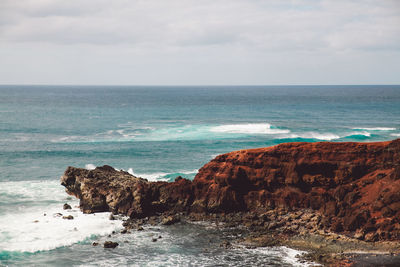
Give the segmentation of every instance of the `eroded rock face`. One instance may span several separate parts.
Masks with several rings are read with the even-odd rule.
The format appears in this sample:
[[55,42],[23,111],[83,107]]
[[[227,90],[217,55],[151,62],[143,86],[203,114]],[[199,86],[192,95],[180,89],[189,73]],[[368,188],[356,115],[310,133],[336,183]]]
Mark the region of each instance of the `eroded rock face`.
[[61,180],[68,193],[80,198],[83,212],[111,211],[128,215],[132,217],[142,217],[164,212],[172,214],[183,211],[194,213],[225,213],[241,211],[250,211],[256,214],[261,214],[272,209],[289,210],[310,209],[323,216],[322,223],[324,227],[336,232],[343,232],[377,240],[400,240],[400,139],[394,141],[370,143],[332,143],[328,142],[310,143],[288,143],[266,148],[243,150],[220,155],[202,167],[192,182],[186,179],[178,179],[174,182],[149,182],[108,166],[99,167],[92,171],[68,167]]
[[173,183],[161,182],[149,182],[145,179],[135,177],[128,173],[123,171],[118,171],[110,166],[105,165],[92,170],[68,167],[61,179],[61,184],[66,187],[67,193],[80,199],[80,208],[85,213],[89,213],[109,211],[119,214],[124,214],[133,217],[143,217],[167,210],[173,212],[184,211],[189,204],[191,197],[191,180],[183,179]]

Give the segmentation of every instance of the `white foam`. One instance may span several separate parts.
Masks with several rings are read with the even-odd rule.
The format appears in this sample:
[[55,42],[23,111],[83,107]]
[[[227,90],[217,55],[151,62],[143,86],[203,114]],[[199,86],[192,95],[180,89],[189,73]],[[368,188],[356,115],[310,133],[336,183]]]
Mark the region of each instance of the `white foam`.
[[161,178],[169,174],[167,173],[162,172],[150,173],[135,173],[132,168],[129,168],[127,172],[132,175],[136,177],[139,177],[144,178],[150,181],[167,181],[170,179],[163,178],[165,179]]
[[358,127],[356,128],[351,128],[354,130],[359,130],[380,131],[391,131],[396,130],[396,128],[390,127]]
[[93,164],[86,164],[85,167],[85,169],[89,170],[93,170],[97,167]]
[[254,253],[258,253],[267,255],[268,256],[273,256],[281,258],[282,260],[283,261],[292,266],[320,266],[322,265],[316,263],[310,262],[301,262],[299,258],[299,256],[306,254],[306,252],[304,251],[297,250],[283,246],[279,246],[281,247],[269,247],[265,248],[263,247],[252,249]]
[[247,124],[236,124],[222,125],[211,127],[210,130],[211,132],[224,133],[228,133],[249,134],[283,134],[288,133],[291,131],[286,129],[281,129],[271,128],[271,125],[268,123],[249,123]]
[[[167,178],[163,178],[166,176],[172,174],[172,173],[161,172],[149,173],[138,173],[134,172],[132,168],[130,168],[126,171],[129,173],[134,176],[144,178],[150,181],[168,181],[171,179]],[[184,170],[175,172],[173,173],[188,174],[193,174],[198,172],[198,169],[195,169],[190,171]]]
[[359,132],[354,132],[350,134],[346,135],[347,136],[358,135],[362,135],[368,137],[372,136],[370,135],[372,134],[366,131],[357,131]]
[[327,133],[309,132],[304,132],[306,133],[292,134],[281,138],[296,138],[313,139],[324,140],[328,140],[328,141],[341,138],[339,135],[331,133]]
[[[94,235],[103,235],[108,234],[121,227],[121,221],[108,221],[109,213],[88,214],[84,214],[75,208],[67,212],[61,209],[61,203],[58,205],[53,205],[46,207],[35,208],[35,210],[15,214],[8,214],[2,217],[2,221],[0,224],[1,231],[0,244],[0,250],[26,252],[33,252],[54,249],[58,247],[67,246],[89,238]],[[64,215],[71,215],[75,218],[71,220],[62,219],[64,218],[53,215],[60,212]]]
[[[63,188],[58,181],[10,181],[6,182],[0,182],[0,199],[3,200],[3,198],[13,198],[10,200],[32,202],[37,200],[44,201],[62,201],[67,196]],[[7,201],[1,201],[4,202],[9,202]]]
[[389,135],[392,135],[390,136],[400,137],[400,133],[394,133]]
[[[121,221],[108,221],[109,213],[88,214],[84,214],[79,211],[77,199],[70,199],[58,181],[50,181],[34,182],[25,181],[21,182],[0,182],[0,195],[15,194],[15,202],[8,204],[13,205],[13,209],[7,209],[7,213],[0,213],[0,251],[33,252],[54,249],[59,247],[66,246],[82,241],[95,235],[106,235],[117,229],[122,228]],[[53,214],[60,213],[64,215],[71,215],[75,218],[69,221]],[[73,208],[70,210],[63,210],[63,203],[68,202]]]
[[272,126],[268,123],[246,123],[244,124],[205,125],[193,125],[189,124],[185,125],[157,127],[157,128],[145,126],[139,127],[121,124],[118,129],[114,129],[88,136],[70,136],[54,138],[53,142],[71,143],[90,142],[120,142],[143,141],[155,141],[178,140],[199,140],[221,138],[229,137],[233,134],[252,135],[256,134],[273,135],[290,133],[290,130],[286,129],[280,129]]

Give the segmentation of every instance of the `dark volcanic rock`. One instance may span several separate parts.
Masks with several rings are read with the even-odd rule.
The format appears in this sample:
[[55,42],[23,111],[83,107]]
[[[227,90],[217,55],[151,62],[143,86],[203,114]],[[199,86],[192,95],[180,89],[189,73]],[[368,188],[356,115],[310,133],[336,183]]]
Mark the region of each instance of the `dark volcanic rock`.
[[64,210],[71,209],[73,208],[68,204],[66,202],[63,206],[63,208]]
[[[61,179],[61,183],[66,187],[66,191],[80,199],[80,207],[85,212],[109,211],[128,215],[133,218],[138,218],[165,213],[172,215],[180,212],[209,214],[213,213],[250,212],[259,216],[271,210],[279,210],[282,214],[299,210],[313,210],[317,217],[302,219],[321,228],[352,235],[356,232],[364,235],[372,231],[378,233],[368,235],[369,240],[400,240],[400,139],[392,141],[369,143],[357,143],[353,142],[341,143],[322,142],[314,143],[288,143],[266,148],[252,149],[237,151],[218,156],[201,168],[193,181],[179,178],[172,183],[162,182],[149,182],[144,179],[135,177],[123,171],[117,171],[108,165],[91,170],[68,167]],[[286,221],[265,223],[265,227],[280,227],[286,225]]]
[[182,179],[174,183],[160,182],[149,182],[145,179],[135,177],[124,171],[118,171],[108,165],[91,170],[81,169],[72,167],[68,167],[61,179],[61,183],[66,187],[66,192],[80,199],[80,207],[83,212],[88,213],[110,211],[116,214],[125,214],[131,217],[145,217],[156,212],[171,211],[178,212],[184,210],[191,204],[192,196],[191,192],[192,182],[186,179]]
[[105,241],[104,245],[102,246],[105,248],[114,248],[118,246],[119,244],[116,242],[109,241]]

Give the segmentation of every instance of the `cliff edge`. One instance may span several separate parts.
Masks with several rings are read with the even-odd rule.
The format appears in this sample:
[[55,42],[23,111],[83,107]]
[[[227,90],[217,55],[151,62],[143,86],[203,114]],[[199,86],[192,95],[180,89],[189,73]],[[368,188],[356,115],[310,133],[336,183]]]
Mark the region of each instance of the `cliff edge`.
[[[400,139],[392,141],[369,143],[360,143],[350,142],[286,143],[271,147],[236,151],[218,156],[201,168],[193,181],[179,177],[173,182],[150,182],[145,179],[135,177],[124,171],[118,171],[108,165],[91,170],[68,167],[61,179],[61,183],[68,193],[79,198],[82,211],[88,213],[106,211],[127,215],[133,218],[141,218],[154,215],[183,213],[190,214],[233,214],[243,212],[251,213],[260,223],[261,227],[271,227],[271,212],[279,210],[279,215],[306,211],[316,215],[313,223],[319,228],[369,241],[390,240],[400,241]],[[287,218],[294,221],[297,219],[295,215]]]

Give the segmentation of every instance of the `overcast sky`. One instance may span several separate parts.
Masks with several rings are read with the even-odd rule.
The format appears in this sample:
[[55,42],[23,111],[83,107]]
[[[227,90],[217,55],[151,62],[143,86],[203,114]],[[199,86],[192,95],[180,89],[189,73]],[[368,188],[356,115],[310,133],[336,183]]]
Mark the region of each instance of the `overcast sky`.
[[396,0],[319,0],[171,0],[0,0],[0,84],[110,84],[133,85],[260,85],[293,84],[400,84],[400,1]]

